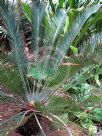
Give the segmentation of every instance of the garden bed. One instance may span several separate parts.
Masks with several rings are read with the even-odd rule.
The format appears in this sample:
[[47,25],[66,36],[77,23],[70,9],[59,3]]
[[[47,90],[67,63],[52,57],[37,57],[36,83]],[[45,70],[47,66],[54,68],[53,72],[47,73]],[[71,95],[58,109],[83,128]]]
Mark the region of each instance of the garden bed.
[[[1,103],[0,104],[0,121],[5,120],[12,116],[13,115],[18,113],[19,111],[19,107],[15,104]],[[57,128],[57,130],[51,129],[50,125],[51,127],[51,122],[50,122],[46,119],[42,117],[40,122],[42,126],[42,127],[46,133],[47,135],[48,136],[60,136],[64,135],[62,136],[67,136],[62,130],[58,130]],[[69,127],[71,132],[72,132],[74,136],[88,136],[82,132],[81,129],[78,128],[70,124],[70,125],[67,126]],[[16,133],[16,130],[14,131],[9,135],[12,136],[21,136],[20,134]],[[24,135],[27,136],[29,135]]]

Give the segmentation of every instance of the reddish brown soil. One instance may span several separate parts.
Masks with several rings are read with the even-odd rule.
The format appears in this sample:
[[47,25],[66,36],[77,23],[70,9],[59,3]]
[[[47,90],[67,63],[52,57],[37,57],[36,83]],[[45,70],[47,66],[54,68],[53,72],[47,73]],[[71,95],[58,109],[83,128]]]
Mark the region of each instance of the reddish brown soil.
[[[1,103],[0,104],[0,121],[5,120],[3,119],[7,119],[13,115],[18,113],[19,111],[19,107],[15,104]],[[56,129],[56,130],[51,128],[51,122],[50,122],[46,119],[42,117],[40,122],[42,127],[44,130],[47,136],[68,136],[61,130]],[[83,133],[80,129],[75,127],[76,126],[70,125],[68,125],[68,126],[73,134],[73,136],[87,136],[87,135]],[[9,136],[22,136],[17,133],[15,132],[17,131],[13,131]],[[15,108],[15,112],[14,110]]]
[[[0,121],[5,120],[12,116],[13,115],[17,114],[18,112],[19,114],[19,107],[15,104],[1,103],[0,104]],[[11,136],[22,136],[20,135],[15,132],[13,132]]]

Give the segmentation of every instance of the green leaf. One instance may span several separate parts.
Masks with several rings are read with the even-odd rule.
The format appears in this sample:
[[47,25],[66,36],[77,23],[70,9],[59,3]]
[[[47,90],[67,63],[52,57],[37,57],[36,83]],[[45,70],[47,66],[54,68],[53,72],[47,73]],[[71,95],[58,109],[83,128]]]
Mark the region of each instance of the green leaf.
[[53,12],[55,13],[55,7],[52,0],[49,0],[49,2],[51,6]]
[[94,94],[92,95],[93,94],[89,95],[89,97],[88,98],[84,100],[84,105],[88,107],[92,107],[100,105],[102,102],[102,96],[100,96],[102,95],[98,96]]
[[62,29],[65,23],[65,21],[67,18],[67,16],[69,9],[65,10],[67,11],[61,10],[60,9],[56,16],[55,20],[56,26],[55,30],[53,31],[54,35],[53,36],[53,40],[52,45],[54,45],[58,39]]
[[40,79],[44,79],[49,75],[46,73],[47,72],[42,69],[37,68],[36,66],[32,64],[28,70],[28,77],[31,77],[35,79],[42,80]]
[[86,33],[90,27],[95,26],[95,25],[98,21],[102,19],[101,12],[102,11],[97,11],[99,12],[96,12],[95,16],[90,18],[85,24],[83,27],[83,28],[80,33],[78,37],[76,38],[74,43],[73,44],[74,46],[78,45],[78,44],[83,37]]
[[66,81],[80,70],[85,67],[92,64],[91,58],[90,60],[86,58],[83,56],[76,56],[78,57],[74,56],[72,57],[68,57],[64,59],[65,63],[62,63],[61,67],[60,65],[57,71],[52,75],[49,83],[49,86],[54,86],[52,87],[57,86],[61,85],[64,81]]
[[36,56],[38,53],[38,48],[43,46],[44,45],[43,40],[45,33],[45,6],[44,2],[38,2],[38,4],[34,1],[32,1],[32,39],[31,48],[32,50],[36,50]]
[[46,109],[47,109],[48,112],[59,116],[59,115],[63,115],[64,113],[77,112],[81,109],[80,104],[79,104],[70,97],[66,96],[68,95],[63,95],[63,92],[62,95],[64,96],[60,96],[61,94],[61,92],[56,92],[60,94],[59,96],[54,96],[49,100],[49,104],[48,104]]
[[74,54],[77,54],[78,53],[78,49],[75,47],[71,45],[70,47]]
[[22,6],[23,12],[26,18],[27,18],[30,23],[32,22],[32,11],[28,4],[21,1],[20,1]]
[[79,0],[70,0],[68,1],[71,8],[77,8],[78,6],[78,4]]
[[64,3],[64,0],[59,0],[58,4],[58,8],[62,8]]
[[99,122],[102,122],[102,108],[94,108],[96,109],[92,110],[93,120],[95,120]]
[[[3,62],[1,59],[0,62],[0,82],[3,86],[4,84],[4,87],[10,91],[11,95],[14,94],[15,97],[17,95],[21,97],[21,99],[25,100],[26,96],[25,98],[26,92],[25,92],[23,87],[23,83],[22,81],[18,70],[13,67],[15,66],[13,66],[8,62]],[[7,96],[4,92],[1,92],[0,96],[0,100],[1,98],[4,102],[5,101],[8,99],[8,101],[11,99],[13,99],[13,97],[10,98],[8,94]],[[7,99],[4,99],[5,98]]]
[[62,55],[59,60],[60,61],[62,60],[64,55],[68,49],[69,47],[75,39],[78,34],[83,27],[83,26],[87,20],[90,16],[98,11],[101,6],[100,2],[94,3],[93,1],[93,3],[88,5],[87,8],[80,12],[80,13],[76,18],[73,23],[73,24],[69,29],[65,36],[64,35],[63,41],[59,46],[58,50],[60,50],[57,52],[62,52]]
[[64,28],[64,33],[66,33],[68,29],[69,25],[69,17],[67,15]]
[[18,68],[21,75],[22,80],[23,78],[23,72],[27,71],[26,70],[27,65],[27,61],[24,54],[24,43],[21,36],[20,31],[20,27],[18,23],[16,18],[17,16],[17,14],[16,14],[13,6],[11,6],[9,1],[7,0],[0,0],[0,15],[6,28],[10,43],[11,49],[12,47],[12,53],[11,51],[12,57],[13,58],[14,58],[16,65]]

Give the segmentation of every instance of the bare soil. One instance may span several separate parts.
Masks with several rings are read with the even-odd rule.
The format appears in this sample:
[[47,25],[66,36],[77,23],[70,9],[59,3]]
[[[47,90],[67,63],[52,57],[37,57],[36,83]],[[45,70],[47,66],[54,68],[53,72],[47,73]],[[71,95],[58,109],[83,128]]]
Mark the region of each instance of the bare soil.
[[[7,119],[13,115],[19,113],[19,109],[20,110],[18,106],[15,104],[4,103],[0,103],[0,121],[6,120]],[[45,132],[47,136],[67,136],[67,134],[61,130],[57,129],[56,130],[51,128],[51,122],[46,119],[47,118],[41,117],[40,120],[41,125]],[[72,126],[71,124],[67,126],[71,129],[70,130],[73,134],[73,136],[87,136],[87,135],[83,133],[81,129],[78,128],[73,125]],[[42,136],[39,134],[34,135],[30,135],[26,132],[30,130],[26,127],[27,129],[25,130],[22,128],[21,127],[22,131],[25,131],[24,135],[21,135],[17,133],[17,130],[16,130],[12,132],[11,132],[9,136]],[[32,125],[32,122],[30,127],[35,128],[33,127],[34,123]],[[32,120],[33,122],[33,119]]]

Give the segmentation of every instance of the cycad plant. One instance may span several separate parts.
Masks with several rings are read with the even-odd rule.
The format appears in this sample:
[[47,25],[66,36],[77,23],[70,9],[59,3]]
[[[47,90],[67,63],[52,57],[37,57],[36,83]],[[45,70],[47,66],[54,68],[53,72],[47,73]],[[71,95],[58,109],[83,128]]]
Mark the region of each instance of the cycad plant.
[[[73,75],[80,71],[87,66],[102,65],[101,58],[102,54],[101,41],[101,37],[96,35],[99,34],[92,31],[94,27],[94,31],[95,29],[96,22],[100,21],[101,9],[101,2],[99,1],[95,2],[91,1],[86,4],[84,8],[80,8],[76,11],[72,10],[70,5],[65,9],[57,10],[51,15],[48,11],[45,3],[39,0],[32,0],[31,8],[27,5],[19,1],[22,6],[18,9],[7,0],[0,0],[0,15],[2,19],[7,32],[7,36],[9,40],[11,49],[8,53],[0,53],[0,83],[6,87],[11,93],[0,91],[0,101],[3,103],[14,103],[18,107],[18,113],[12,116],[8,119],[0,122],[0,136],[10,135],[10,131],[15,129],[20,133],[27,136],[36,135],[50,136],[43,128],[41,124],[41,118],[47,119],[52,125],[52,126],[63,130],[63,135],[73,136],[71,132],[67,126],[68,119],[63,120],[62,116],[66,115],[69,110],[69,103],[71,104],[73,100],[70,100],[68,95],[61,89],[64,82],[67,82],[71,77],[73,80]],[[22,31],[22,18],[19,13],[19,11],[23,11],[24,14],[28,20],[31,30],[31,41],[30,45],[26,47],[24,35]],[[65,57],[69,47],[73,47],[74,43],[78,46],[79,42],[85,43],[85,46],[78,50],[82,53],[69,57]],[[84,42],[82,35],[86,34],[89,27],[91,28],[92,21],[93,25],[91,31],[93,33],[89,41]],[[21,129],[26,129],[26,125],[31,126],[26,133],[26,134],[21,132]],[[72,107],[76,106],[75,102],[73,102]],[[93,45],[94,39],[95,41]],[[15,108],[11,110],[15,110]]]

